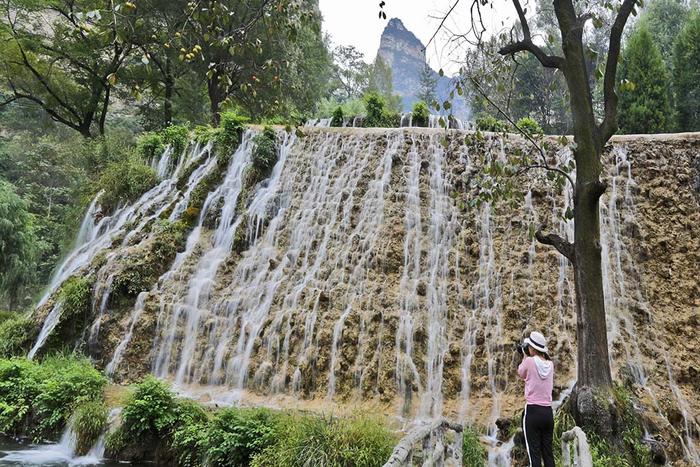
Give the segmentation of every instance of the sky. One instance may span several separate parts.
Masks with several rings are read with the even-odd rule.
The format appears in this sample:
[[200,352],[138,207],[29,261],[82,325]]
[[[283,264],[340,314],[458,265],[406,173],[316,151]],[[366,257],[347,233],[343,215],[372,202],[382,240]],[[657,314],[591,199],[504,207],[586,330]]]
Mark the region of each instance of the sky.
[[[407,29],[415,34],[426,45],[438,27],[443,16],[457,0],[387,0],[384,9],[388,20],[378,19],[379,0],[320,0],[320,8],[324,19],[323,24],[324,31],[330,35],[334,45],[353,45],[365,55],[365,60],[369,62],[374,60],[379,45],[381,34],[389,19],[395,17],[400,18]],[[433,69],[444,68],[446,72],[456,72],[459,67],[458,62],[464,55],[463,46],[456,47],[447,40],[447,31],[464,32],[469,21],[469,8],[471,1],[463,0],[455,9],[446,23],[446,27],[427,48],[427,58]],[[488,5],[484,11],[486,23],[490,30],[501,29],[501,23],[508,24],[515,18],[515,11],[509,0],[493,0],[493,9]]]

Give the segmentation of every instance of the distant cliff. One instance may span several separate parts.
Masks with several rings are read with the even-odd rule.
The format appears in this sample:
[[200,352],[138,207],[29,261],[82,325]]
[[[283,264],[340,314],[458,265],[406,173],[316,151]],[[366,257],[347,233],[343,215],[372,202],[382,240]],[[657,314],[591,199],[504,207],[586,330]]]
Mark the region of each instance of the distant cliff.
[[[420,90],[420,75],[425,63],[424,44],[410,31],[404,25],[400,19],[394,17],[388,23],[383,32],[377,56],[383,59],[392,69],[394,91],[403,97],[404,110],[409,111],[417,100],[417,95]],[[447,99],[451,90],[452,79],[440,75],[433,70],[434,76],[437,80],[436,93],[440,100]],[[467,118],[469,114],[468,104],[463,98],[457,98],[453,104],[454,114],[461,118]]]

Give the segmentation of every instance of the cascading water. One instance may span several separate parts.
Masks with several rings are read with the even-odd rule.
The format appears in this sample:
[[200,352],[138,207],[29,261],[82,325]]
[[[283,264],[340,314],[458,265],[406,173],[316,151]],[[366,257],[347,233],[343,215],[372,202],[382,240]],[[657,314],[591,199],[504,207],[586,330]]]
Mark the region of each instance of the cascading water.
[[[59,270],[60,282],[87,266],[99,251],[106,251],[106,264],[95,275],[91,340],[107,344],[106,372],[111,376],[129,378],[136,357],[158,376],[172,380],[182,392],[226,392],[226,401],[285,393],[300,403],[307,399],[333,404],[349,399],[375,399],[386,403],[406,421],[432,419],[445,415],[486,426],[491,465],[507,465],[512,441],[498,441],[495,420],[515,414],[522,404],[521,386],[514,374],[512,343],[521,339],[523,331],[536,326],[547,331],[551,338],[558,378],[557,399],[567,394],[576,375],[574,289],[571,267],[564,258],[534,242],[531,232],[540,222],[572,241],[574,224],[565,215],[574,202],[568,187],[560,191],[546,184],[545,177],[533,178],[531,189],[515,210],[495,203],[469,204],[474,193],[470,185],[484,160],[503,160],[522,146],[493,134],[481,141],[464,144],[464,132],[423,129],[366,130],[305,128],[303,138],[279,132],[277,161],[271,172],[252,186],[243,186],[253,162],[253,131],[246,133],[225,169],[219,166],[210,146],[193,146],[182,162],[165,164],[172,168],[160,184],[135,203],[97,221],[97,198],[87,214],[76,250]],[[673,376],[679,373],[671,358],[661,372],[652,370],[647,343],[664,343],[664,336],[645,329],[654,308],[645,299],[630,239],[642,220],[634,205],[637,195],[631,161],[623,147],[615,145],[608,193],[601,202],[605,295],[615,368],[629,362],[637,384],[651,386],[654,400],[661,400],[661,390],[681,407],[683,440],[687,459],[697,455],[693,403]],[[121,311],[111,304],[112,268],[122,250],[150,239],[149,227],[159,218],[175,221],[188,213],[196,188],[219,169],[222,177],[212,186],[169,269],[132,298],[130,308]],[[39,350],[60,317],[60,301],[56,299],[35,347]],[[133,349],[152,349],[151,355],[130,355]],[[564,149],[556,155],[565,163],[572,153]],[[105,318],[116,319],[117,325],[100,326]],[[188,180],[177,180],[187,166]]]
[[13,451],[5,451],[4,456],[0,458],[0,464],[21,465],[66,465],[70,466],[93,465],[98,465],[102,463],[105,451],[105,442],[107,433],[114,424],[121,410],[120,408],[113,408],[108,415],[106,428],[86,455],[80,456],[76,454],[77,444],[77,436],[72,419],[66,426],[58,443],[33,446],[28,449]]

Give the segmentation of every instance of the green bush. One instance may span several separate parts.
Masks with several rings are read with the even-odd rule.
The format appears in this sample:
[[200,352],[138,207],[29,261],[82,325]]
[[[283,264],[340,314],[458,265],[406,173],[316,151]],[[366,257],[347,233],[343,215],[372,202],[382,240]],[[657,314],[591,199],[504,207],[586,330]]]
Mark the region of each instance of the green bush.
[[122,412],[123,427],[130,440],[149,439],[157,439],[165,436],[173,426],[176,420],[176,400],[168,386],[154,377],[148,376],[141,383],[137,385],[134,392],[129,398]]
[[231,467],[243,465],[249,465],[254,456],[260,453],[269,446],[273,445],[279,436],[279,416],[266,409],[242,409],[233,408],[220,411],[212,420],[206,433],[207,450],[206,457],[206,465],[216,467]]
[[412,122],[413,126],[427,127],[429,123],[429,118],[430,114],[428,105],[423,101],[417,101],[414,105],[412,113]]
[[147,165],[137,156],[131,155],[124,160],[110,163],[103,173],[99,181],[99,188],[105,191],[100,200],[102,207],[108,211],[112,211],[121,203],[133,202],[157,183],[157,177],[155,172],[151,167]]
[[37,328],[33,322],[25,315],[13,313],[13,317],[3,320],[0,324],[0,358],[6,358],[14,356],[25,355],[30,349],[37,333]]
[[60,295],[63,306],[63,317],[73,317],[90,312],[91,298],[92,294],[90,281],[85,277],[72,276],[62,284]]
[[277,140],[275,131],[269,127],[265,127],[262,132],[253,138],[254,147],[252,157],[253,166],[262,174],[266,174],[270,172],[277,160]]
[[470,467],[483,467],[486,462],[486,451],[480,441],[477,433],[471,427],[465,426],[463,433],[463,465]]
[[343,125],[344,118],[343,111],[342,107],[339,106],[334,110],[330,126],[333,127],[342,127]]
[[362,416],[347,419],[310,416],[288,416],[282,424],[276,443],[253,458],[253,466],[260,467],[325,466],[329,465],[366,467],[382,465],[390,456],[396,440],[388,428],[374,418]]
[[160,156],[165,148],[166,143],[165,143],[162,135],[157,132],[146,132],[137,137],[136,150],[139,156],[144,160],[148,161]]
[[521,129],[525,133],[531,136],[539,135],[543,135],[543,130],[537,121],[530,117],[524,117],[519,119],[516,123],[517,127]]
[[171,448],[178,464],[185,467],[191,467],[203,465],[203,461],[206,457],[208,445],[206,436],[208,421],[208,414],[200,405],[193,401],[189,400],[182,400],[177,402],[175,409],[176,415],[176,426],[172,432]]
[[170,145],[173,149],[173,154],[178,157],[185,149],[189,141],[189,130],[187,126],[181,125],[171,125],[162,130],[162,136],[164,143]]
[[478,130],[482,131],[501,132],[507,131],[508,127],[507,123],[503,121],[499,120],[494,117],[490,115],[482,115],[477,118],[475,123]]
[[221,130],[216,141],[218,148],[222,153],[221,155],[229,154],[233,152],[240,142],[241,135],[245,126],[250,120],[246,117],[242,116],[235,112],[231,111],[222,113],[220,119],[220,128]]
[[382,96],[374,92],[369,92],[364,98],[366,112],[366,116],[364,120],[364,126],[369,127],[381,127],[384,123],[384,115],[386,103]]
[[222,129],[220,128],[215,128],[209,125],[203,126],[196,126],[193,131],[194,135],[193,137],[195,141],[199,142],[201,144],[205,144],[211,141],[216,141],[220,136]]
[[95,369],[87,359],[59,356],[45,359],[41,364],[22,358],[0,360],[0,432],[9,435],[27,435],[39,440],[56,437],[66,424],[74,408],[85,402],[101,398],[106,379]]
[[76,409],[70,422],[75,430],[76,436],[76,454],[81,455],[86,455],[101,435],[107,422],[108,411],[103,401],[94,400],[80,404]]

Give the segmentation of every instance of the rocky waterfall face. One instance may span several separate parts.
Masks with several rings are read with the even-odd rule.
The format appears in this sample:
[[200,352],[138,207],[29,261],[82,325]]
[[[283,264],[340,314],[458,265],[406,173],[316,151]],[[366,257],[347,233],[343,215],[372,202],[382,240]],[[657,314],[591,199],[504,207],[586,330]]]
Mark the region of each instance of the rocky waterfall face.
[[[60,267],[33,316],[42,328],[30,356],[38,355],[72,326],[82,326],[72,344],[87,351],[115,381],[129,382],[149,372],[173,382],[181,390],[208,400],[327,407],[362,404],[409,419],[441,416],[483,424],[495,439],[497,418],[514,416],[520,408],[522,387],[515,374],[517,356],[514,347],[526,330],[540,329],[548,338],[556,370],[555,397],[565,397],[577,374],[573,271],[563,256],[533,240],[533,228],[542,224],[571,240],[574,226],[563,215],[572,204],[570,192],[554,189],[543,174],[529,174],[523,194],[512,203],[474,204],[477,175],[485,162],[528,147],[520,138],[488,135],[481,139],[460,130],[406,129],[305,128],[303,136],[278,132],[278,160],[270,172],[253,180],[253,130],[248,130],[233,154],[217,154],[211,146],[194,143],[180,156],[167,151],[155,164],[162,181],[132,205],[119,207],[114,213],[100,212],[98,195],[87,212],[73,252]],[[615,377],[635,387],[646,408],[647,429],[669,439],[670,457],[700,462],[697,445],[700,384],[698,378],[697,327],[700,316],[700,196],[695,187],[700,138],[693,136],[615,138],[607,153],[608,189],[601,202],[603,266],[610,346]],[[93,304],[85,321],[65,315],[59,287],[71,275],[89,278]],[[571,154],[564,148],[551,156],[566,161]]]

